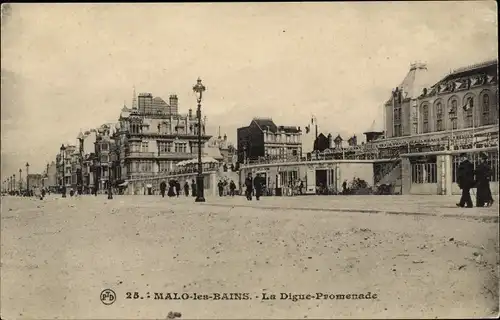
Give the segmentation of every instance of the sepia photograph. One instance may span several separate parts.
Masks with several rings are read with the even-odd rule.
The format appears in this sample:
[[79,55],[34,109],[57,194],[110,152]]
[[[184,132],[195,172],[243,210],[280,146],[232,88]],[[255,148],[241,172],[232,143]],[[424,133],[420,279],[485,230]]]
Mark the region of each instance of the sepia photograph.
[[498,26],[496,1],[336,1],[329,2],[1,3],[1,110],[0,319],[402,319],[499,318],[500,296]]

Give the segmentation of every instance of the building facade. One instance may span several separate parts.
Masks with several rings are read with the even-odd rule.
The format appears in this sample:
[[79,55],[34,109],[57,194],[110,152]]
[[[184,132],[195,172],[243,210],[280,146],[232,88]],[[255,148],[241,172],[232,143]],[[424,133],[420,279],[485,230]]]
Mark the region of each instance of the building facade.
[[238,162],[242,163],[263,158],[270,159],[300,158],[302,153],[302,132],[300,127],[290,126],[277,126],[271,118],[254,118],[247,127],[242,127],[237,129],[237,140]]
[[198,150],[198,132],[201,131],[202,137],[202,148],[211,137],[205,132],[206,118],[201,119],[201,128],[198,128],[198,120],[191,110],[186,114],[179,113],[178,100],[177,95],[171,95],[168,104],[159,97],[154,97],[149,93],[144,93],[135,98],[131,109],[123,106],[116,129],[112,136],[115,142],[116,165],[114,170],[117,181],[125,181],[160,174],[165,174],[176,170],[176,163],[196,157]]

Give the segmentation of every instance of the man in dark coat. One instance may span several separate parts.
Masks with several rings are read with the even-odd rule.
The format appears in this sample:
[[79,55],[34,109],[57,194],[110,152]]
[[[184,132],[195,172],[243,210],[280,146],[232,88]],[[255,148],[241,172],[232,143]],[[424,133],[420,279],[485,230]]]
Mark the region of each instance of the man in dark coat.
[[184,187],[184,191],[186,196],[189,196],[189,185],[187,181],[185,181]]
[[262,196],[262,191],[263,183],[262,178],[259,173],[257,175],[254,180],[254,184],[256,200],[260,200],[261,194]]
[[246,179],[245,180],[245,186],[246,188],[245,193],[247,200],[252,200],[253,184],[252,174],[250,173],[248,173],[248,175]]
[[476,186],[477,190],[476,197],[476,207],[483,207],[486,203],[486,206],[490,206],[494,203],[489,183],[491,178],[492,171],[487,162],[487,156],[484,152],[480,155],[481,161],[476,167]]
[[163,182],[160,183],[160,193],[163,198],[165,195],[166,188],[166,184],[164,180]]
[[470,194],[470,189],[474,187],[474,167],[472,163],[467,158],[466,154],[460,154],[461,161],[457,171],[457,182],[461,190],[462,188],[462,193],[461,197],[460,202],[456,204],[459,207],[463,207],[465,206],[472,209],[473,205]]
[[194,179],[192,179],[191,186],[192,193],[192,197],[196,197],[197,189],[197,187]]
[[223,196],[224,184],[222,180],[219,180],[218,185],[219,196],[221,197]]
[[179,197],[180,195],[181,186],[179,182],[180,181],[175,181],[175,186],[176,196]]
[[230,196],[234,196],[235,194],[236,185],[235,184],[233,180],[231,180],[229,186],[230,192]]

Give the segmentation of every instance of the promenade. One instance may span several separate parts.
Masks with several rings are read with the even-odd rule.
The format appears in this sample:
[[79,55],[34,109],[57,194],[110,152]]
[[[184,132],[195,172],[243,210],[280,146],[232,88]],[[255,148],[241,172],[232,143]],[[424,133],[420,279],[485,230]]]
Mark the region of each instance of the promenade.
[[[116,196],[110,201],[104,195],[73,198],[50,195],[44,200],[10,197],[2,197],[1,224],[1,317],[7,319],[40,318],[77,319],[166,319],[169,312],[181,312],[182,319],[315,318],[485,317],[498,313],[498,197],[493,208],[456,209],[457,197],[427,196],[323,196],[267,197],[249,202],[243,197],[208,198],[206,203],[194,203],[193,197],[165,198],[154,196]],[[366,294],[377,295],[375,299],[338,299],[280,300],[281,293],[304,294]],[[216,293],[248,293],[249,300],[193,300],[194,293],[212,295]],[[154,299],[154,293],[189,293],[191,299],[183,300]],[[104,305],[99,298],[103,289],[112,289],[118,298],[112,305]],[[127,299],[127,292],[138,292],[138,299]],[[262,300],[263,292],[267,298],[275,293],[277,300]]]

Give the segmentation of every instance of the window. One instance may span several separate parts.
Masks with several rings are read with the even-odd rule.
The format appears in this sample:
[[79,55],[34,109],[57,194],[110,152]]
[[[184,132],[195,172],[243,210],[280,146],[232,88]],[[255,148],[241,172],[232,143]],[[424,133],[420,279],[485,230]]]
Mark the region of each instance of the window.
[[483,125],[487,125],[490,124],[490,109],[489,96],[488,94],[484,94],[483,97],[482,104],[482,123]]
[[142,142],[141,145],[141,152],[148,152],[148,142]]
[[101,143],[101,150],[103,151],[107,151],[109,146],[109,144],[107,143]]
[[172,146],[172,142],[159,142],[159,152],[162,153],[167,153],[171,152]]
[[429,131],[429,109],[427,105],[426,105],[422,108],[423,126],[423,133],[428,133]]
[[449,114],[452,130],[456,130],[458,128],[457,123],[457,100],[452,100],[450,109]]
[[436,104],[436,131],[442,131],[444,130],[443,121],[443,109],[441,101]]
[[187,151],[187,144],[185,143],[176,143],[175,146],[175,152],[178,153],[186,153]]
[[159,171],[162,172],[168,172],[170,168],[170,162],[168,161],[163,161],[159,162]]
[[466,111],[464,108],[465,122],[465,127],[468,128],[472,127],[474,126],[473,111],[473,98],[471,97],[470,96],[467,100],[468,109]]
[[402,134],[401,125],[402,115],[402,111],[401,106],[394,106],[393,114],[394,124],[394,131],[393,136],[401,136]]

